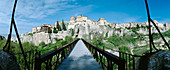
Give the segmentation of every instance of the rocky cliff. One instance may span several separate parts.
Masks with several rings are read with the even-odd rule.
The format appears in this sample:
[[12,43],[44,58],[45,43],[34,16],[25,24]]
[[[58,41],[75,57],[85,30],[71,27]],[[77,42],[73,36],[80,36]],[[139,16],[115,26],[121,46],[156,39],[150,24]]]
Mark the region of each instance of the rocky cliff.
[[0,50],[0,70],[20,70],[20,68],[16,61],[12,58],[12,56],[2,50]]
[[[99,38],[100,37],[108,38],[113,35],[122,36],[138,34],[139,35],[148,35],[149,32],[148,27],[148,22],[138,23],[134,22],[126,23],[112,23],[112,24],[108,22],[103,18],[101,18],[97,21],[94,21],[90,19],[87,19],[87,16],[84,16],[80,15],[82,16],[77,16],[77,18],[73,17],[71,17],[71,20],[67,22],[67,21],[64,22],[67,28],[67,30],[63,31],[57,31],[57,33],[53,33],[55,28],[59,27],[57,25],[61,26],[62,28],[61,22],[56,22],[55,25],[45,24],[44,25],[32,28],[32,31],[29,32],[21,35],[21,41],[24,42],[28,42],[36,44],[34,45],[38,45],[42,42],[45,42],[45,44],[51,43],[55,43],[56,42],[55,40],[56,38],[62,40],[64,40],[66,36],[72,36],[73,38],[77,37],[79,38],[90,39],[90,40]],[[154,20],[154,21],[160,30],[161,32],[165,32],[169,30],[170,28],[169,23],[164,24],[157,22],[159,21]],[[153,33],[157,34],[158,32],[155,27],[151,23],[152,28],[151,26],[152,33]]]
[[137,65],[137,70],[169,70],[170,68],[170,52],[168,51],[160,51],[158,52],[157,52],[150,56],[145,56],[138,60]]
[[56,39],[64,40],[65,38],[65,36],[71,36],[70,32],[68,31],[61,31],[58,33],[47,33],[43,32],[32,34],[34,33],[26,33],[21,35],[21,41],[23,42],[27,42],[32,43],[36,45],[38,45],[42,42],[44,42],[46,44],[51,43],[55,43],[56,42],[55,38]]
[[[91,24],[86,23],[84,24],[76,24],[71,26],[74,26],[74,28],[67,29],[66,31],[58,31],[58,33],[44,33],[46,32],[35,33],[29,32],[21,35],[21,41],[24,42],[28,42],[36,44],[34,45],[39,45],[39,43],[44,42],[47,44],[50,43],[56,43],[55,38],[59,39],[64,40],[66,36],[72,36],[73,38],[78,37],[78,38],[93,39],[99,38],[100,36],[107,37],[107,38],[113,35],[113,34],[116,35],[120,36],[131,35],[138,33],[139,34],[147,35],[149,32],[148,28],[147,27],[147,26],[131,27],[118,27],[109,25],[105,25]],[[160,31],[163,32],[167,31],[170,29],[166,27],[159,27]],[[152,32],[153,33],[158,33],[156,29],[153,27],[151,28]]]

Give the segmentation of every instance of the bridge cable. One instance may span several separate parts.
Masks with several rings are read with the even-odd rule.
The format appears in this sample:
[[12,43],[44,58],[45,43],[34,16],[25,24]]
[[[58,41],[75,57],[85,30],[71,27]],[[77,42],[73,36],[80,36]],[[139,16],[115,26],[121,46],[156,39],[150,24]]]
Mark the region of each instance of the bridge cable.
[[169,49],[170,51],[170,48],[167,42],[164,37],[161,33],[159,29],[156,25],[155,22],[154,23],[150,16],[148,4],[147,0],[145,0],[145,3],[147,11],[148,19],[149,29],[149,33],[150,47],[150,53],[152,53],[152,46],[153,44],[153,48],[158,51],[158,50],[155,46],[153,40],[153,38],[151,32],[151,26],[150,22],[152,22],[152,23],[155,27],[162,38],[165,43]]
[[[25,63],[28,69],[29,70],[30,70],[28,64],[27,60],[26,59],[26,55],[24,53],[23,47],[21,43],[21,42],[17,28],[16,24],[15,23],[14,16],[17,3],[17,0],[15,0],[15,1],[12,14],[11,22],[10,29],[10,33],[9,33],[7,41],[4,47],[3,46],[3,51],[5,51],[10,54],[9,52],[10,48],[11,37],[12,33],[12,28],[14,25],[15,32],[17,36],[18,41],[23,55],[24,57]],[[5,49],[7,47],[7,52]],[[6,46],[8,45],[8,47]]]

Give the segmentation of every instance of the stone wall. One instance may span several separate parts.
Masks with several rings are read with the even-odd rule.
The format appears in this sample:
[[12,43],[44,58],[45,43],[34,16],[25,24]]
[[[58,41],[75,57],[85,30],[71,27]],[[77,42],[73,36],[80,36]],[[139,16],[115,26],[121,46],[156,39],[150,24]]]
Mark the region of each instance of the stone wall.
[[17,61],[16,63],[13,58],[11,58],[13,57],[9,55],[5,52],[1,50],[0,51],[0,70],[21,70],[18,64],[17,65]]
[[136,67],[137,65],[137,70],[170,70],[170,51],[161,51],[154,53],[154,54],[149,56],[149,55],[142,58],[138,60],[137,64]]

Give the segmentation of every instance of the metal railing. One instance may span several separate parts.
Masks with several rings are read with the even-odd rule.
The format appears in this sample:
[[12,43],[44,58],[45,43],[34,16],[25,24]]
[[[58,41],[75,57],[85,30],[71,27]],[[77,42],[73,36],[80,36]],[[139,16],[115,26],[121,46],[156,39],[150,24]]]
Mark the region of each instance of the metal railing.
[[35,50],[29,50],[31,51],[24,52],[24,54],[27,59],[26,59],[28,63],[28,67],[27,67],[25,62],[24,61],[24,56],[23,58],[22,53],[20,53],[14,54],[17,60],[16,60],[18,64],[22,70],[29,70],[30,68],[30,70],[34,69],[35,62],[35,58],[39,53],[39,51]]
[[26,62],[25,64],[24,59],[22,55],[23,53],[13,53],[9,52],[12,54],[13,54],[13,58],[18,59],[16,61],[22,70],[26,70],[30,69],[33,70],[35,65],[35,57],[39,55],[44,53],[44,51],[49,51],[55,49],[57,49],[57,46],[53,46],[55,47],[50,47],[46,49],[42,50],[32,50],[25,52],[24,51],[24,54],[27,59],[26,59],[28,63],[28,67],[26,67]]
[[124,59],[125,61],[125,70],[136,70],[136,63],[139,58],[143,57],[145,56],[137,55],[133,55],[126,52],[124,52],[117,50],[112,49],[112,48],[105,47],[103,48],[109,49],[114,52],[118,52],[119,53],[118,57]]
[[83,39],[82,40],[86,46],[93,55],[94,57],[97,61],[102,67],[104,70],[112,70],[116,69],[121,70],[125,70],[125,60],[121,58],[119,58],[119,57],[112,54],[108,52],[93,45]]
[[143,56],[131,55],[133,54],[131,54],[119,51],[116,52],[119,52],[119,57],[123,59],[125,59],[125,70],[136,70],[136,65],[137,59],[138,59]]
[[66,45],[64,45],[64,46],[52,51],[42,55],[37,56],[35,59],[35,66],[34,70],[52,70],[56,69],[58,65],[62,62],[63,58],[64,60],[65,58],[73,48],[79,39],[76,40]]

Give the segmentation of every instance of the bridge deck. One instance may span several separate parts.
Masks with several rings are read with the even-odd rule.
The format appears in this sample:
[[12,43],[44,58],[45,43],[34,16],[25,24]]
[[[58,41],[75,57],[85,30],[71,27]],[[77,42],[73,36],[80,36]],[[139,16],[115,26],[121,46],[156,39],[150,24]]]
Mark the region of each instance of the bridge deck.
[[62,63],[58,68],[57,70],[103,70],[102,68],[98,63],[93,57],[89,50],[88,49],[85,45],[82,40],[79,40],[71,52],[67,58],[66,56],[66,60],[65,58]]

